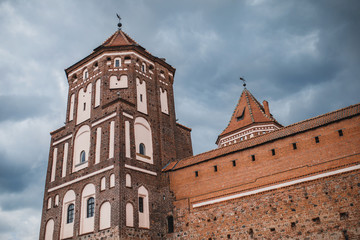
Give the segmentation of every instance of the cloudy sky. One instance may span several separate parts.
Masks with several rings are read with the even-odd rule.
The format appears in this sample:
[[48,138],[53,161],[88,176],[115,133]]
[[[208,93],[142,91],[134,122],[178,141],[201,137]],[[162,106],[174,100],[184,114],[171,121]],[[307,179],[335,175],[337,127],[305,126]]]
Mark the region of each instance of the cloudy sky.
[[360,2],[356,0],[282,1],[245,0],[241,1],[230,0],[168,1],[152,0],[106,1],[84,0],[40,1],[0,0],[0,125],[0,239],[38,239],[45,174],[48,158],[50,137],[49,132],[62,126],[65,119],[67,92],[67,82],[64,69],[86,56],[116,30],[116,11],[123,17],[123,30],[154,55],[166,58],[168,63],[177,68],[174,87],[177,116],[180,123],[192,128],[193,153],[200,153],[214,148],[217,135],[226,127],[242,90],[242,83],[238,80],[241,75],[248,80],[248,88],[259,101],[268,100],[272,114],[281,124],[286,125],[360,102]]

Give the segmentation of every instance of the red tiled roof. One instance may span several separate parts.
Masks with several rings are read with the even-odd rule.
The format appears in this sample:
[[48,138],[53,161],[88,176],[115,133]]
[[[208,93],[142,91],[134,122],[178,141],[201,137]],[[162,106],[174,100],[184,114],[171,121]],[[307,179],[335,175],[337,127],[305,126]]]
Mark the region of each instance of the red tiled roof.
[[[243,128],[251,124],[256,123],[267,123],[269,122],[277,124],[278,126],[282,126],[273,118],[272,114],[268,115],[266,114],[264,108],[249,91],[245,88],[242,93],[228,125],[223,132],[219,135],[218,139],[227,134]],[[237,119],[242,116],[243,117],[242,121]]]
[[258,136],[229,146],[220,148],[199,154],[195,156],[190,157],[173,162],[164,167],[162,171],[172,171],[176,170],[218,157],[234,152],[249,148],[261,144],[278,139],[309,130],[315,128],[337,121],[358,115],[360,114],[360,103],[341,109],[316,117],[299,122],[263,135]]
[[109,37],[102,45],[103,46],[107,47],[118,46],[137,45],[139,44],[131,38],[125,33],[121,30],[117,30],[114,34]]

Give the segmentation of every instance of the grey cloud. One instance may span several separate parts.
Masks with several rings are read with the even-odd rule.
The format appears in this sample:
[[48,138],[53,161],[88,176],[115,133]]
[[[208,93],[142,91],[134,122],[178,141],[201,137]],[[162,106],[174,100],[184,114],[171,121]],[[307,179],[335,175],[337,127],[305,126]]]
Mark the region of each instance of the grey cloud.
[[2,103],[0,109],[0,121],[8,120],[15,121],[33,117],[38,117],[45,114],[49,111],[51,105],[51,101],[48,97],[30,96],[8,96],[0,96],[0,102]]

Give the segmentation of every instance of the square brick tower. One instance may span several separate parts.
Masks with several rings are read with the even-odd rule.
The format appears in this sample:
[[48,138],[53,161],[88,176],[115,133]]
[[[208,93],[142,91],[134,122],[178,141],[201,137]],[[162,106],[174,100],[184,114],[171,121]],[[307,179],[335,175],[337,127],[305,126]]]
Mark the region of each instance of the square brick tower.
[[65,70],[69,85],[66,121],[65,125],[51,133],[51,141],[44,197],[40,234],[40,239],[157,239],[166,238],[168,232],[173,231],[172,195],[169,190],[169,182],[167,173],[161,173],[161,169],[172,160],[192,156],[192,150],[190,134],[191,129],[176,123],[173,90],[175,69],[163,59],[153,56],[120,29],[89,55]]

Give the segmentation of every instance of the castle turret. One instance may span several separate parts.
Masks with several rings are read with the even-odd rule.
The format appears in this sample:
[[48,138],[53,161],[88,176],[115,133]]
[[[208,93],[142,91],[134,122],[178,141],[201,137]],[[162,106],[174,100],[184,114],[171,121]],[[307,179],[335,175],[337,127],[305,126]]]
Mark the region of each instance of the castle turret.
[[220,147],[227,146],[238,142],[243,141],[261,134],[264,134],[273,131],[282,127],[282,125],[277,122],[270,113],[268,102],[264,100],[263,105],[260,104],[256,99],[250,92],[250,91],[244,88],[227,127],[225,129],[218,137],[216,143]]

